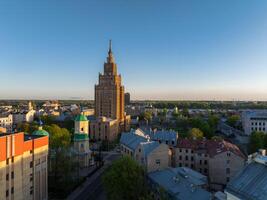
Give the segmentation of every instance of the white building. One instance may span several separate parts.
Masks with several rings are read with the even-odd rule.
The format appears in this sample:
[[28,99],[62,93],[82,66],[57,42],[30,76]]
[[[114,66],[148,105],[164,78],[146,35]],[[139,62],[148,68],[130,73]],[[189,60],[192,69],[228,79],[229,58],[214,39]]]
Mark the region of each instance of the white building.
[[33,122],[35,113],[37,111],[33,110],[28,110],[30,111],[25,111],[17,112],[13,113],[13,122],[14,124],[18,124],[24,122]]
[[244,131],[245,135],[249,135],[254,131],[259,131],[267,133],[267,110],[247,110],[242,112],[242,124]]
[[6,114],[8,115],[4,115],[0,116],[0,127],[5,128],[7,132],[10,132],[8,133],[12,132],[13,121],[12,114]]

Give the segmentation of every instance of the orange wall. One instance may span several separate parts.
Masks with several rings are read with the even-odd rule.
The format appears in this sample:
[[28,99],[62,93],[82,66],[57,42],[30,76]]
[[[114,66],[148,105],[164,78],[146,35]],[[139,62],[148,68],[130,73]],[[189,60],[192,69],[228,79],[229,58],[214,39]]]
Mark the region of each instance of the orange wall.
[[14,143],[15,147],[15,154],[14,156],[22,155],[25,151],[29,151],[40,147],[48,145],[49,141],[48,136],[45,136],[38,138],[25,141],[24,140],[24,133],[20,132],[22,133],[18,133],[9,135],[0,135],[0,162],[6,160],[7,158],[7,138],[10,137],[10,152],[12,152],[12,135],[16,137],[13,138],[15,139]]

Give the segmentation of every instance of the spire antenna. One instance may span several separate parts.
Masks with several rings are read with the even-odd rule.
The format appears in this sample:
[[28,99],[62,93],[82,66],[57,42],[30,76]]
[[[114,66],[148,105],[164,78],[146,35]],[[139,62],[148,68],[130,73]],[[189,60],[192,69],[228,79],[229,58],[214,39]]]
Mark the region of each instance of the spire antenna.
[[109,43],[109,53],[113,52],[112,51],[112,40],[110,38]]

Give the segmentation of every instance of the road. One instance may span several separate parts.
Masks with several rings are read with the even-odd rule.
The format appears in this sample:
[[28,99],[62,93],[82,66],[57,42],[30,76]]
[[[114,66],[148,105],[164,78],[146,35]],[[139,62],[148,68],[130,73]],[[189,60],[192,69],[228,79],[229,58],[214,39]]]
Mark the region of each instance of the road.
[[120,157],[120,154],[114,152],[110,152],[109,154],[104,157],[104,162],[105,160],[104,166],[100,169],[86,181],[87,183],[88,184],[85,183],[82,189],[76,197],[70,199],[81,200],[106,200],[106,198],[103,187],[102,182],[102,176],[105,170],[112,162]]

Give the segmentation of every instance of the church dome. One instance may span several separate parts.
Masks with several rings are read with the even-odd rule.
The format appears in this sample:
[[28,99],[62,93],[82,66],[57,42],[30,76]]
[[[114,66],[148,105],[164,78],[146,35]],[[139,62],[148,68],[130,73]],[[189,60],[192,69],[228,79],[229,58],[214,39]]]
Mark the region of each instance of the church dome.
[[79,114],[75,119],[75,121],[88,121],[87,117],[85,115]]
[[34,130],[33,135],[40,136],[49,136],[49,133],[46,131],[42,129],[40,129],[35,131]]

